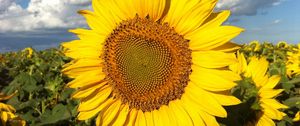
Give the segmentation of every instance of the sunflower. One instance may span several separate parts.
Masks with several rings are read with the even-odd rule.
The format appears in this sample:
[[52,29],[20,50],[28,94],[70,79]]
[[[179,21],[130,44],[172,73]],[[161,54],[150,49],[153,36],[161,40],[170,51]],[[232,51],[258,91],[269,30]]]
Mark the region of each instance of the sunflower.
[[[14,114],[16,110],[15,109],[15,108],[10,105],[5,104],[0,102],[0,118],[1,122],[0,124],[3,124],[1,125],[6,126],[8,124],[14,126],[25,126],[26,124],[27,123],[16,115]],[[7,96],[1,93],[0,94],[0,101],[7,100],[14,96],[16,94],[14,94]]]
[[269,76],[267,72],[269,64],[265,57],[258,58],[256,57],[251,57],[248,65],[243,53],[238,53],[238,57],[239,63],[235,64],[229,66],[230,69],[241,75],[244,81],[250,82],[252,86],[248,86],[248,90],[246,94],[249,98],[253,95],[255,99],[251,107],[251,112],[246,113],[252,113],[246,120],[249,122],[244,122],[246,126],[254,126],[252,125],[261,126],[276,126],[272,119],[281,120],[286,114],[277,110],[280,109],[286,108],[288,107],[280,103],[276,100],[274,98],[284,90],[282,89],[272,89],[277,85],[281,78],[277,75]]
[[93,0],[92,5],[94,12],[86,10],[79,11],[86,19],[90,29],[79,29],[69,30],[78,36],[79,40],[63,43],[65,55],[74,59],[64,66],[63,73],[74,79],[66,86],[78,89],[71,97],[80,99],[78,120],[85,120],[97,116],[96,125],[153,125],[219,125],[214,117],[226,117],[227,113],[222,106],[240,104],[239,100],[227,92],[236,85],[235,81],[240,79],[238,75],[225,68],[229,65],[237,62],[233,51],[240,47],[229,41],[244,30],[233,26],[221,26],[231,13],[227,11],[212,13],[213,9],[216,4],[217,0],[174,0],[170,1],[160,0],[132,0],[126,1],[106,0]]
[[251,41],[249,44],[249,45],[252,49],[252,50],[256,52],[260,50],[261,48],[261,43],[260,45],[259,41]]
[[283,41],[281,41],[277,43],[277,47],[280,48],[288,48],[290,46],[286,43],[288,42]]
[[26,55],[27,58],[31,58],[33,53],[33,49],[29,47],[28,47],[22,50],[22,52],[23,55]]
[[300,44],[298,44],[298,47],[295,47],[291,49],[287,52],[287,60],[285,64],[286,64],[286,75],[287,73],[288,77],[291,77],[295,75],[299,75],[300,73],[300,61],[299,56],[300,58],[300,54],[299,47],[300,49]]

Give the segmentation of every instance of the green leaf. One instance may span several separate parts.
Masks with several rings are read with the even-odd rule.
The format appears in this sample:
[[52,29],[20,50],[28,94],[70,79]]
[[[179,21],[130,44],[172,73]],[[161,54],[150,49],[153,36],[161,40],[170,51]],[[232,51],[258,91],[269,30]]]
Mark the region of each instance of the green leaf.
[[289,98],[287,100],[283,101],[284,104],[290,106],[288,107],[293,107],[300,106],[300,97],[293,97]]
[[51,112],[47,111],[43,114],[42,118],[42,122],[37,125],[39,125],[54,124],[60,121],[66,120],[71,117],[71,113],[70,112],[67,108],[67,107],[62,104],[57,104],[52,110]]

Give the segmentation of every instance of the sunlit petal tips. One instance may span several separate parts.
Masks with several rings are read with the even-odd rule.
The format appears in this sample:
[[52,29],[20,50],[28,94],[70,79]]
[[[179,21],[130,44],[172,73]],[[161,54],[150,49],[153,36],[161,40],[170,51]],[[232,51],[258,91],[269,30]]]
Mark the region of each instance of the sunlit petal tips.
[[244,30],[233,26],[222,26],[223,22],[229,17],[230,11],[212,12],[218,0],[174,0],[170,1],[160,0],[132,0],[126,1],[106,0],[92,0],[92,6],[94,11],[82,10],[78,12],[86,18],[89,29],[75,29],[70,31],[78,36],[79,40],[63,43],[65,54],[74,60],[64,66],[63,73],[74,79],[67,86],[77,90],[72,97],[80,100],[78,120],[83,120],[97,116],[95,125],[201,125],[213,126],[218,124],[214,116],[226,118],[227,114],[223,106],[240,104],[240,101],[227,93],[225,93],[236,85],[235,81],[240,79],[239,75],[227,69],[229,65],[235,64],[239,61],[235,58],[234,51],[240,47],[229,41],[235,37]]

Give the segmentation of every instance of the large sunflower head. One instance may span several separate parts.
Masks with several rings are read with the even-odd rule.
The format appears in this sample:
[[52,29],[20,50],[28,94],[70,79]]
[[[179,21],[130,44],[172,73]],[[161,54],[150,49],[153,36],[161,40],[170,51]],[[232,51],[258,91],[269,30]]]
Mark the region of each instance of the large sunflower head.
[[94,12],[86,10],[79,11],[86,19],[91,29],[75,29],[70,31],[78,35],[79,39],[62,44],[65,49],[65,54],[74,60],[65,66],[63,72],[74,79],[67,86],[79,89],[72,96],[80,100],[78,120],[86,120],[97,115],[96,124],[101,125],[113,124],[118,125],[187,125],[218,125],[214,116],[226,117],[227,113],[221,105],[237,105],[240,101],[234,97],[229,95],[228,91],[236,85],[233,81],[238,80],[239,76],[227,69],[228,65],[236,63],[235,55],[231,52],[239,48],[239,45],[228,42],[243,30],[233,26],[222,26],[222,23],[229,17],[229,10],[215,13],[212,12],[217,1],[213,0],[137,0],[121,1],[92,0]]
[[289,77],[296,76],[300,74],[300,55],[299,44],[298,47],[295,47],[291,49],[287,52],[287,60],[285,64],[286,64],[286,73],[288,76]]
[[10,105],[2,103],[1,101],[7,100],[14,96],[16,94],[12,94],[8,96],[2,93],[0,93],[0,118],[1,122],[0,124],[3,124],[0,126],[4,125],[3,126],[9,125],[10,126],[10,125],[15,126],[25,126],[26,124],[27,123],[16,115],[14,113],[16,112],[15,108]]
[[258,58],[256,57],[251,57],[249,64],[242,53],[238,53],[239,63],[230,65],[230,69],[240,74],[243,79],[239,84],[243,85],[247,84],[247,88],[244,92],[244,98],[242,102],[251,103],[250,108],[250,112],[245,112],[250,116],[244,117],[246,121],[243,123],[247,126],[254,126],[252,125],[261,126],[276,126],[272,119],[277,120],[281,120],[285,114],[278,110],[286,108],[288,107],[278,102],[275,98],[277,96],[284,90],[282,89],[272,89],[277,85],[280,80],[280,76],[278,75],[269,76],[267,72],[269,64],[265,57]]

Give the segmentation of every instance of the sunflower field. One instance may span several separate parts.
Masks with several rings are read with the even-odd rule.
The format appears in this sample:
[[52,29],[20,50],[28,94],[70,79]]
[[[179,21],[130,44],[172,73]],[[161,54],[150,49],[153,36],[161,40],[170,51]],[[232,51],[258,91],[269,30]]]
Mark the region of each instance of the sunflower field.
[[[1,91],[0,100],[2,126],[3,125],[72,125],[78,126],[95,125],[94,118],[79,122],[76,118],[78,113],[77,108],[80,101],[70,98],[75,89],[66,87],[66,84],[72,80],[61,73],[62,68],[66,63],[70,62],[70,58],[66,57],[62,52],[62,49],[49,49],[41,51],[36,51],[31,48],[27,48],[21,51],[4,53],[0,55],[0,87]],[[300,76],[299,67],[300,55],[299,46],[280,42],[276,45],[267,42],[261,43],[254,41],[240,46],[239,52],[245,56],[246,60],[250,60],[250,58],[255,56],[260,57],[265,57],[269,63],[268,70],[268,74],[282,77],[275,88],[284,90],[277,95],[276,100],[289,107],[282,110],[285,114],[281,120],[275,122],[279,126],[295,126],[299,124],[300,98]],[[242,126],[244,122],[251,120],[255,120],[255,116],[250,114],[254,110],[258,111],[260,109],[253,98],[256,97],[249,82],[245,79],[244,82],[239,83],[232,91],[233,95],[241,99],[242,103],[234,106],[225,107],[228,113],[228,118],[217,118],[218,124],[226,126]]]

